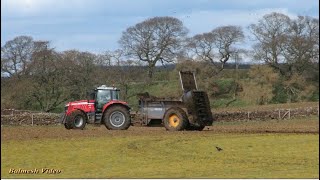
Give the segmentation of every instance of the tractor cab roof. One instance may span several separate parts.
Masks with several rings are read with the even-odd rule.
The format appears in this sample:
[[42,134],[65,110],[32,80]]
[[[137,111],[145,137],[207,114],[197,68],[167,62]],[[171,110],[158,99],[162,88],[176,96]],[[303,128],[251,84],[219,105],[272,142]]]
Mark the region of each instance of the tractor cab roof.
[[98,87],[97,86],[96,90],[119,90],[115,87],[107,87],[106,85],[102,85]]

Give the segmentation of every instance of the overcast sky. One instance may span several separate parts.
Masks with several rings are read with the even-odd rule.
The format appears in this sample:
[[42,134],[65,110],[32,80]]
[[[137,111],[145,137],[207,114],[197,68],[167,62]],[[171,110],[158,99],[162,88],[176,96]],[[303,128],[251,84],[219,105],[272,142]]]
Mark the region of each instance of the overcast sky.
[[189,30],[189,35],[211,31],[215,27],[226,25],[239,25],[245,28],[251,23],[257,22],[264,14],[272,12],[280,12],[288,15],[293,18],[299,15],[307,15],[319,18],[319,4],[318,0],[1,0],[1,47],[7,41],[12,39],[17,36],[24,35],[32,36],[36,40],[47,40],[51,41],[53,47],[60,51],[71,49],[75,49],[99,53],[109,50],[114,50],[118,48],[118,40],[125,29],[148,18],[156,16],[171,16],[179,18]]

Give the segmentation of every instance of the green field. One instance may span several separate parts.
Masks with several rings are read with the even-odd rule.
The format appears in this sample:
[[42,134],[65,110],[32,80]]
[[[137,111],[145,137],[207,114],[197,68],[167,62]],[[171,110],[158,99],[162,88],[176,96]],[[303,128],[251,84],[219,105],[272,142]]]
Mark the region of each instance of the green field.
[[[65,130],[62,126],[54,127],[2,127],[1,158],[1,178],[319,178],[319,128],[317,133],[237,133],[233,132],[227,133],[226,128],[245,127],[251,127],[261,128],[254,123],[228,123],[216,123],[217,132],[213,129],[200,132],[167,132],[162,128],[132,127],[127,131],[108,131],[103,127],[90,127],[82,131]],[[10,168],[31,170],[36,168],[40,170],[39,174],[9,174]],[[303,120],[299,126],[304,127],[315,125],[319,127],[319,122],[316,118],[309,121]],[[42,168],[61,170],[60,174],[53,174],[41,173]],[[221,147],[223,151],[218,151],[215,146]],[[298,122],[289,120],[287,124]],[[220,127],[224,131],[219,131]]]

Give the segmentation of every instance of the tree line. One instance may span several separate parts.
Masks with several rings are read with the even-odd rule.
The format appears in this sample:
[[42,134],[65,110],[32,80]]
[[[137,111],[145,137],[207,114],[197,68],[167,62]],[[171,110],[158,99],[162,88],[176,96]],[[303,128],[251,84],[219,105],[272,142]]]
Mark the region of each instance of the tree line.
[[[83,99],[88,91],[98,84],[115,84],[123,87],[125,92],[128,91],[130,83],[140,81],[150,84],[155,80],[154,74],[157,66],[173,63],[177,65],[175,70],[182,69],[196,70],[201,78],[200,82],[209,92],[212,97],[218,97],[223,89],[219,80],[226,79],[225,65],[233,60],[237,69],[243,58],[252,63],[258,62],[262,65],[252,67],[246,75],[231,76],[232,82],[228,92],[232,91],[234,101],[239,97],[251,99],[250,93],[238,93],[251,91],[247,88],[256,89],[257,104],[290,102],[304,100],[313,100],[318,98],[319,90],[319,19],[307,16],[300,16],[292,18],[280,13],[274,12],[263,16],[260,20],[246,28],[250,32],[250,36],[246,38],[243,27],[230,25],[217,27],[209,32],[188,36],[188,29],[184,26],[182,21],[174,17],[155,17],[147,19],[126,29],[119,40],[119,49],[99,54],[74,50],[69,50],[61,52],[55,50],[49,41],[37,41],[29,36],[20,36],[8,41],[1,48],[1,107],[40,110],[49,112],[54,110],[59,106],[69,100]],[[244,42],[252,41],[252,47],[248,49],[243,48]],[[129,93],[124,93],[126,99]]]

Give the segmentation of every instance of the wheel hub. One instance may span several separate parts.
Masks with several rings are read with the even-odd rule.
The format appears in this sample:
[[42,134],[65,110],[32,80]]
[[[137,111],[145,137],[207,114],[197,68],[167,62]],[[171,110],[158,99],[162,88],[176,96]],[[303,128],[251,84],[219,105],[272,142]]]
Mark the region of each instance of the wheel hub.
[[180,122],[180,118],[175,114],[174,114],[170,116],[169,119],[169,125],[172,127],[177,127],[178,126]]
[[78,116],[75,118],[75,127],[77,127],[77,128],[82,126],[84,121],[82,117]]
[[110,116],[109,120],[112,125],[112,126],[117,127],[121,127],[125,122],[125,117],[123,113],[119,111],[114,111],[116,112],[113,112]]

